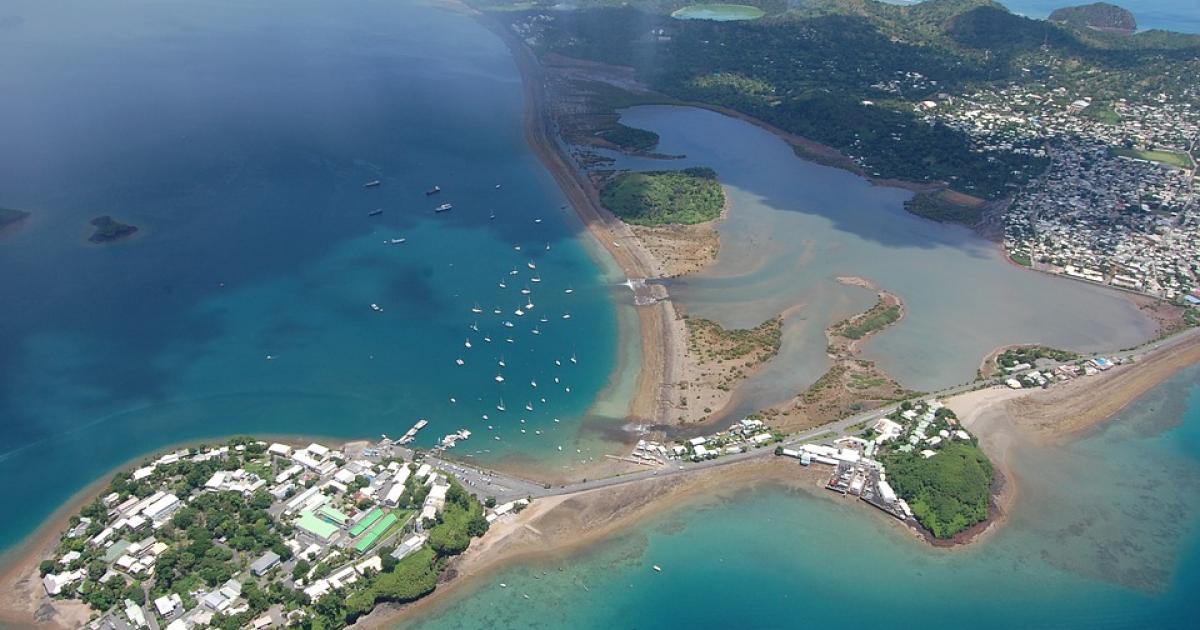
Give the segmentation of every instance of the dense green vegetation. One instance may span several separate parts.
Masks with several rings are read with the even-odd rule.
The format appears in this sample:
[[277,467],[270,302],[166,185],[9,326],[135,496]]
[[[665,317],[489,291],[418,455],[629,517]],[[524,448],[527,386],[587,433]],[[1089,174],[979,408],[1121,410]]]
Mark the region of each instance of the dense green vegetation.
[[633,152],[645,152],[651,150],[658,144],[659,138],[658,134],[647,130],[630,127],[620,123],[615,123],[611,126],[599,132],[598,135],[605,140],[626,151]]
[[989,494],[993,478],[993,468],[984,453],[973,443],[954,441],[943,445],[933,457],[925,458],[917,452],[888,451],[884,459],[888,474],[888,480],[899,496],[907,501],[917,520],[937,538],[946,539],[987,518]]
[[832,327],[833,334],[855,340],[860,339],[872,333],[882,329],[899,320],[902,315],[902,308],[898,305],[889,305],[882,298],[873,307],[859,317],[842,321]]
[[1007,368],[1022,364],[1032,365],[1039,359],[1045,358],[1060,362],[1072,361],[1080,358],[1078,353],[1041,346],[1026,346],[1006,350],[997,357],[996,364],[1003,368]]
[[717,180],[715,171],[708,168],[689,168],[681,171],[626,172],[616,175],[605,184],[601,192],[601,202],[616,215],[626,222],[639,225],[694,224],[719,218],[725,202],[724,192]]
[[[835,148],[852,157],[867,174],[913,181],[944,182],[953,189],[987,199],[1002,198],[1043,171],[1046,160],[1005,150],[976,149],[963,132],[925,119],[915,104],[983,86],[1006,86],[1035,80],[1104,102],[1139,98],[1159,92],[1180,93],[1200,71],[1200,37],[1155,31],[1125,36],[1021,17],[988,0],[928,0],[912,6],[899,6],[866,0],[799,0],[786,12],[764,6],[769,16],[757,20],[725,22],[670,19],[669,12],[690,3],[659,0],[581,0],[572,11],[533,9],[505,12],[504,18],[533,31],[530,40],[537,51],[634,67],[638,78],[669,97],[726,106]],[[485,6],[512,6],[510,0],[475,0]]]
[[982,209],[978,206],[974,206],[952,202],[937,193],[922,192],[915,195],[904,204],[905,209],[918,216],[938,222],[960,223],[969,226],[976,225],[982,218]]
[[0,207],[0,229],[16,223],[24,219],[29,216],[28,212],[12,209]]
[[1049,14],[1048,20],[1055,22],[1062,22],[1074,26],[1125,31],[1133,31],[1137,29],[1135,17],[1130,11],[1119,6],[1102,2],[1098,2],[1084,5],[1058,8]]

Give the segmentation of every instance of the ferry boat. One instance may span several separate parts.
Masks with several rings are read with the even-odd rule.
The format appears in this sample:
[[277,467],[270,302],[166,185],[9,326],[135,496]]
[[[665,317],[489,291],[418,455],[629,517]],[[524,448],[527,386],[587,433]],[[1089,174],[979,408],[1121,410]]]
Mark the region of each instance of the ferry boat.
[[381,180],[372,180],[367,182],[362,187],[367,188],[377,187],[381,185]]
[[435,213],[439,213],[448,211],[452,209],[453,205],[449,203],[445,203],[440,205],[435,208]]
[[378,312],[382,313],[383,312],[383,308],[377,304],[375,303],[371,303],[370,308],[375,311]]
[[425,192],[426,196],[431,196],[441,192],[442,189],[437,185]]
[[377,208],[367,213],[367,216],[378,216],[382,214],[384,210],[382,209],[384,208]]

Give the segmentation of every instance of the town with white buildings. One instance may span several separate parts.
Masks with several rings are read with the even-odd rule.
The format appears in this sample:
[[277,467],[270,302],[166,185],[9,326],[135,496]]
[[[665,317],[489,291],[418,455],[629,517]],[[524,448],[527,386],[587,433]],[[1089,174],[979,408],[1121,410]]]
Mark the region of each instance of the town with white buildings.
[[1046,171],[1015,192],[1004,216],[1004,246],[1014,261],[1043,271],[1113,286],[1195,306],[1200,299],[1200,209],[1195,158],[1200,137],[1200,90],[1193,86],[1173,95],[1159,93],[1135,102],[1121,98],[1104,101],[1081,94],[1048,77],[1045,81],[1026,80],[1008,87],[980,90],[959,96],[941,95],[916,107],[927,122],[939,121],[968,133],[980,152],[1002,151],[1020,153],[1047,161]]
[[140,628],[179,630],[207,627],[262,628],[300,625],[328,596],[344,600],[407,557],[427,549],[449,509],[457,510],[455,518],[466,523],[467,538],[480,535],[492,521],[520,511],[530,501],[521,498],[499,505],[489,496],[486,508],[467,493],[451,473],[427,462],[413,461],[414,453],[385,438],[377,444],[357,443],[338,450],[315,442],[303,447],[240,439],[221,446],[178,449],[117,477],[112,490],[74,516],[54,555],[41,564],[42,587],[51,598],[79,598],[98,613],[89,627],[119,630]]

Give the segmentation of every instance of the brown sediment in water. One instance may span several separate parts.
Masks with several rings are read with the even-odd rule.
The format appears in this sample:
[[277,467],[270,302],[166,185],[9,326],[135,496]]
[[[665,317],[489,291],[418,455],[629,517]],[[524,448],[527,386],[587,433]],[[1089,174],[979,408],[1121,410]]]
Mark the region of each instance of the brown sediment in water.
[[828,476],[826,470],[802,467],[793,459],[768,457],[717,468],[702,469],[694,474],[648,479],[608,488],[536,500],[523,512],[508,520],[500,522],[447,568],[454,580],[441,584],[431,596],[407,605],[380,607],[360,623],[367,628],[385,628],[429,610],[447,597],[512,564],[564,556],[611,537],[657,515],[697,502],[729,499],[764,484],[777,484],[819,491]]

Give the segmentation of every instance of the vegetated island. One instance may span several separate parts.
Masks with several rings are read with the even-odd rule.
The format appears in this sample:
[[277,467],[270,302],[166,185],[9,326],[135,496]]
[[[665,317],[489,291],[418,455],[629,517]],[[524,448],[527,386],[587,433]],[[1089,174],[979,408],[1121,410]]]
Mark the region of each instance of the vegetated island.
[[[221,445],[181,449],[143,462],[139,467],[118,473],[104,492],[73,515],[51,555],[40,563],[28,597],[40,599],[43,593],[56,601],[41,622],[86,622],[89,616],[122,614],[137,626],[151,619],[161,627],[239,628],[290,625],[332,630],[346,626],[384,602],[410,602],[433,592],[450,558],[461,553],[490,527],[483,502],[467,492],[455,477],[427,464],[403,460],[404,449],[393,449],[389,441],[371,449],[363,441],[334,449],[315,443],[302,448],[237,437]],[[502,512],[520,512],[528,501],[510,503]],[[487,499],[488,508],[496,508],[494,497]]]
[[680,380],[672,385],[676,395],[672,411],[680,424],[703,422],[722,410],[728,404],[737,385],[758,371],[777,355],[781,344],[783,317],[777,316],[749,329],[728,329],[709,319],[683,316],[680,321],[686,329],[687,343],[684,356],[676,358],[681,367]]
[[906,501],[915,519],[937,540],[949,539],[988,518],[994,473],[993,466],[978,445],[977,438],[962,429],[953,411],[936,403],[904,401],[886,420],[902,425],[916,421],[916,427],[907,441],[897,447],[891,440],[882,441],[878,458],[886,468],[888,480],[898,496]]
[[89,241],[95,243],[107,243],[116,241],[130,237],[139,230],[136,226],[123,223],[107,215],[103,215],[95,218],[89,222],[95,229],[94,233],[89,237]]
[[29,212],[13,209],[0,207],[0,230],[17,224],[30,216]]
[[919,392],[906,389],[871,361],[861,359],[857,356],[865,339],[879,333],[901,319],[904,314],[903,302],[895,295],[879,289],[865,279],[854,277],[837,278],[840,283],[877,290],[877,302],[866,311],[826,328],[827,354],[834,363],[825,374],[791,401],[764,409],[759,414],[775,429],[786,432],[810,429],[893,402],[918,396]]
[[1117,5],[1101,2],[1090,4],[1059,8],[1050,13],[1047,19],[1052,22],[1067,24],[1074,26],[1121,33],[1131,33],[1137,30],[1137,24],[1134,15],[1128,10]]
[[601,203],[626,223],[645,226],[656,226],[670,224],[694,225],[719,218],[725,204],[725,194],[718,181],[716,172],[710,168],[695,167],[676,171],[625,172],[617,174],[605,183],[600,194]]

